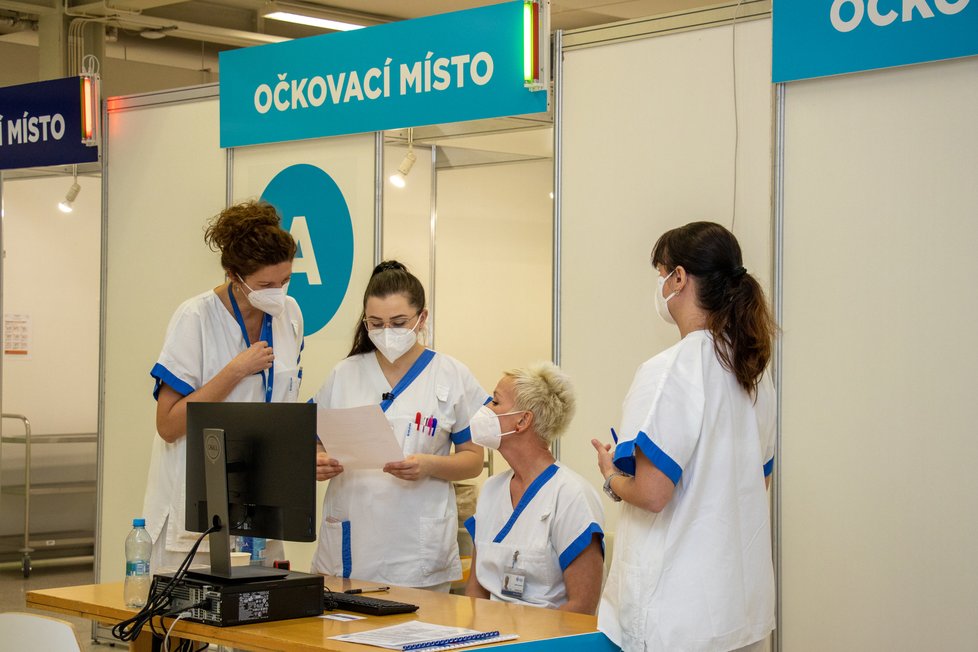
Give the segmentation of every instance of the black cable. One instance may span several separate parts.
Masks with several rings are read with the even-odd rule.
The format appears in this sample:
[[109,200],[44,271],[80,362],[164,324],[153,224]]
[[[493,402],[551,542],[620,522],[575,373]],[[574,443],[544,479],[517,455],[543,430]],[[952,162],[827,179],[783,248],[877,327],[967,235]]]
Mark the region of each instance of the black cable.
[[[139,635],[148,622],[151,630],[156,636],[162,636],[156,630],[152,620],[155,616],[163,617],[169,613],[172,593],[183,578],[204,538],[209,534],[220,530],[220,526],[215,525],[200,535],[180,565],[167,586],[155,596],[148,596],[146,603],[140,611],[132,617],[117,624],[112,628],[112,636],[119,640],[127,642],[134,641]],[[158,580],[154,578],[152,587]],[[186,610],[181,608],[177,613]]]

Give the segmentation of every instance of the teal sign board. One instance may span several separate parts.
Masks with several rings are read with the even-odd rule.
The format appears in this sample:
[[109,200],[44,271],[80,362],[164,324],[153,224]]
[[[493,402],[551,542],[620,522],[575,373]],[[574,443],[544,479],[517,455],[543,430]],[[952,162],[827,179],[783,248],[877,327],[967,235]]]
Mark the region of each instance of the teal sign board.
[[230,147],[540,112],[547,110],[547,92],[526,89],[523,75],[524,45],[523,1],[518,1],[355,30],[220,53],[220,146]]
[[273,205],[281,215],[283,228],[291,233],[298,246],[288,292],[297,302],[302,310],[305,335],[311,335],[322,329],[332,318],[340,306],[347,291],[352,272],[354,240],[351,216],[344,196],[332,177],[320,168],[306,164],[296,164],[281,171],[268,183],[260,198]]
[[773,82],[781,82],[968,56],[978,54],[978,0],[775,0],[773,10]]

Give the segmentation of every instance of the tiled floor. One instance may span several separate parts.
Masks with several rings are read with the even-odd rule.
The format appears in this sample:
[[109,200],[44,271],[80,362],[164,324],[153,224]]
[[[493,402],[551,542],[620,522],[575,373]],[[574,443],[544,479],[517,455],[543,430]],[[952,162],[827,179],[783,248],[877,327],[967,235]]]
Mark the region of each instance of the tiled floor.
[[[92,640],[92,621],[65,615],[25,609],[25,594],[31,590],[94,583],[94,573],[91,561],[73,563],[36,563],[30,577],[24,578],[19,564],[3,564],[0,568],[0,612],[13,611],[27,611],[55,617],[71,622],[74,627],[83,651],[109,652],[114,647],[109,644],[95,644]],[[114,646],[116,650],[127,649],[126,643]]]

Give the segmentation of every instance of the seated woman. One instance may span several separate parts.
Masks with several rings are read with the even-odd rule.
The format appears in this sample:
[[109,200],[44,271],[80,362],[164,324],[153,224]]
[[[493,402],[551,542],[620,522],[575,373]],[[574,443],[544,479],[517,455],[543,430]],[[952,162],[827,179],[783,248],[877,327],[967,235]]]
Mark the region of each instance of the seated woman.
[[575,399],[568,378],[553,364],[547,363],[506,372],[495,388],[491,402],[469,421],[473,443],[498,450],[512,470],[490,477],[481,490],[474,516],[465,523],[474,543],[472,565],[465,595],[591,614],[597,610],[603,570],[603,512],[597,492],[581,476],[555,461],[550,449],[551,443],[564,432],[574,413]]

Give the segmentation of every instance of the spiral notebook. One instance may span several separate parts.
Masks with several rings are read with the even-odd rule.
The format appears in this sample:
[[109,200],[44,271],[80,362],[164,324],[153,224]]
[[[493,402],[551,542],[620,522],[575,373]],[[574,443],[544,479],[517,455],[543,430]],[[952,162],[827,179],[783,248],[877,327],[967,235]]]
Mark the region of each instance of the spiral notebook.
[[514,634],[501,634],[497,631],[484,632],[470,629],[438,625],[416,621],[354,633],[334,636],[329,638],[351,643],[356,643],[403,651],[435,652],[457,649],[519,638]]

